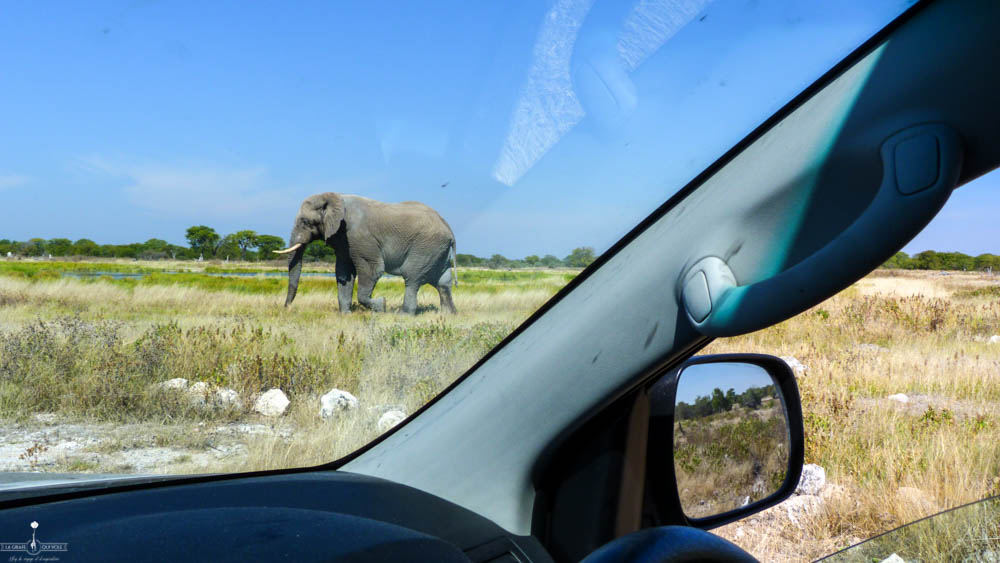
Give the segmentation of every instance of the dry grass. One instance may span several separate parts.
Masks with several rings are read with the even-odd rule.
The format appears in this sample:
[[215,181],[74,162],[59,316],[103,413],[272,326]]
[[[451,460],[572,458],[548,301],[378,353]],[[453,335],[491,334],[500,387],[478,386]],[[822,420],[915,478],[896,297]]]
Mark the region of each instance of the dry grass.
[[[833,486],[821,507],[795,524],[783,515],[781,505],[751,522],[736,522],[717,531],[765,560],[810,560],[865,538],[944,509],[1000,493],[1000,343],[991,344],[988,337],[1000,333],[1000,298],[993,292],[1000,280],[977,274],[941,275],[935,272],[876,272],[830,300],[784,323],[753,334],[714,342],[704,353],[753,351],[795,357],[809,368],[799,381],[806,421],[806,462],[823,465]],[[906,405],[885,398],[898,392],[910,396]]]
[[[246,455],[233,455],[208,466],[187,463],[184,455],[163,471],[231,471],[318,464],[345,454],[378,435],[377,416],[392,406],[410,413],[452,381],[564,285],[572,272],[487,272],[462,270],[455,296],[458,316],[438,315],[436,292],[426,287],[419,295],[419,316],[336,314],[335,293],[326,281],[308,277],[292,309],[283,308],[283,285],[264,280],[216,281],[192,272],[183,284],[163,276],[150,282],[60,279],[57,275],[0,275],[0,347],[0,372],[7,360],[7,375],[0,374],[0,421],[22,420],[36,412],[57,412],[69,420],[126,423],[166,422],[184,428],[259,419],[239,412],[199,410],[150,392],[147,384],[176,376],[237,387],[247,400],[269,385],[285,385],[294,403],[282,423],[295,431],[256,433],[244,439]],[[975,274],[876,272],[830,300],[784,323],[753,334],[714,342],[704,353],[755,352],[794,356],[809,367],[800,381],[807,432],[806,462],[824,466],[833,484],[820,509],[792,523],[778,510],[718,530],[764,560],[806,560],[939,510],[1000,492],[1000,344],[991,344],[988,337],[1000,333],[1000,285],[996,279]],[[362,406],[325,422],[318,419],[319,395],[335,385],[358,395]],[[390,309],[402,306],[402,288],[392,279],[381,282],[376,292],[387,297]],[[109,373],[135,394],[131,401],[107,387]],[[886,400],[894,392],[911,396],[906,406]],[[91,462],[70,460],[66,466],[92,471]],[[200,444],[175,433],[177,442],[186,448]],[[250,284],[256,292],[240,291],[230,284]]]
[[787,425],[781,409],[775,407],[753,410],[737,406],[730,411],[703,417],[690,418],[674,426],[674,462],[679,494],[685,513],[694,518],[707,517],[738,508],[746,503],[760,500],[778,488],[785,479],[788,461],[787,452]]
[[[43,263],[0,274],[0,419],[23,423],[36,413],[56,413],[66,421],[129,424],[149,422],[178,425],[201,421],[208,424],[260,421],[257,415],[247,414],[255,396],[270,387],[282,388],[293,402],[283,421],[294,426],[295,432],[252,433],[246,441],[247,455],[230,457],[217,466],[199,467],[177,463],[162,471],[248,470],[308,465],[329,461],[353,450],[376,437],[378,417],[390,408],[412,413],[472,365],[576,274],[570,271],[498,272],[462,269],[455,299],[459,315],[440,315],[437,292],[426,286],[418,296],[418,316],[367,313],[337,314],[335,286],[329,279],[305,278],[293,307],[283,308],[284,279],[220,278],[197,273],[152,276],[139,280],[60,278],[57,264]],[[242,409],[207,409],[191,405],[183,396],[157,389],[153,384],[177,377],[235,389],[242,398]],[[325,422],[318,417],[320,396],[335,387],[357,395],[362,406]],[[402,281],[390,278],[380,282],[375,294],[385,296],[390,310],[402,308]],[[260,292],[240,291],[256,280]],[[144,269],[146,264],[118,266]],[[105,265],[84,264],[97,270]]]

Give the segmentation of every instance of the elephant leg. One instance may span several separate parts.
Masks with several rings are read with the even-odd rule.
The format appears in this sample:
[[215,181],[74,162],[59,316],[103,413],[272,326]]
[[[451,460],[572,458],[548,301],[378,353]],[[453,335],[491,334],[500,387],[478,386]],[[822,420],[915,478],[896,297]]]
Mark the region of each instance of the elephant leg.
[[338,254],[336,265],[336,275],[338,287],[338,299],[340,312],[345,313],[350,312],[356,275],[353,263],[346,257],[342,259]]
[[405,288],[405,292],[402,313],[413,315],[416,313],[418,292],[420,284],[410,281],[406,281]]
[[441,311],[456,314],[457,310],[454,304],[451,291],[452,287],[452,274],[450,269],[446,269],[439,279],[436,286],[440,299],[440,307]]
[[385,301],[384,296],[373,300],[372,293],[380,275],[374,268],[367,264],[364,265],[356,264],[357,270],[357,281],[358,285],[357,292],[358,300],[361,305],[375,312],[385,312]]

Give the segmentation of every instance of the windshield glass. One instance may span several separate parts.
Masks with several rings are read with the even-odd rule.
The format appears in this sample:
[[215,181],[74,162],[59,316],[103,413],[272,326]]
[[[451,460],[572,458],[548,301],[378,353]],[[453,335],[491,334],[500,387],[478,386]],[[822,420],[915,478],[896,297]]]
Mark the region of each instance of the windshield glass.
[[178,4],[115,2],[53,8],[30,3],[8,7],[2,20],[0,180],[0,471],[180,473],[252,470],[318,464],[348,453],[405,419],[458,377],[626,232],[813,81],[913,3],[899,0],[802,4],[695,0],[618,2],[563,0],[545,3],[304,5],[226,3]]
[[830,563],[885,561],[949,561],[988,562],[1000,559],[1000,497],[985,500],[937,514],[888,532],[823,559]]

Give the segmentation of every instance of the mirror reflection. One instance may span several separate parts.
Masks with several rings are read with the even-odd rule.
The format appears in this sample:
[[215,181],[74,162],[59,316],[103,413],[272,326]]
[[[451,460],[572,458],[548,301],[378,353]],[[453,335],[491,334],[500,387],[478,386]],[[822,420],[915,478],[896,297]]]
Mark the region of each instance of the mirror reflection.
[[790,442],[785,411],[777,387],[765,369],[754,364],[733,362],[690,365],[684,369],[678,380],[674,413],[674,463],[682,507],[689,518],[703,518],[738,508],[763,499],[777,492],[784,480],[788,465]]

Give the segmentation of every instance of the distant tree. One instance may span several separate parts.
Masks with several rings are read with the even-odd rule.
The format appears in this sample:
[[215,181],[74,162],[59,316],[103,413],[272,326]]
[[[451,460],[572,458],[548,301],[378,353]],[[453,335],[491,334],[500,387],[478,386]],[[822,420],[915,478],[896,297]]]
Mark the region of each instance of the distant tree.
[[99,256],[100,248],[95,242],[89,239],[83,238],[73,243],[71,250],[71,254],[78,256]]
[[548,254],[541,258],[540,263],[543,267],[553,268],[558,267],[562,265],[562,261],[554,255]]
[[186,232],[186,237],[192,250],[196,254],[200,256],[210,257],[215,255],[215,251],[220,243],[220,237],[216,231],[210,227],[202,225],[189,227]]
[[510,267],[510,260],[503,256],[499,254],[494,254],[487,260],[486,265],[488,268],[495,269],[505,269]]
[[197,258],[196,256],[192,256],[193,251],[191,249],[171,244],[168,244],[162,249],[166,256],[173,260],[181,260]]
[[139,258],[145,249],[143,244],[139,243],[133,243],[126,245],[106,245],[102,246],[102,255],[105,256],[117,258]]
[[233,234],[234,239],[240,250],[240,255],[242,260],[247,260],[247,251],[257,246],[257,232],[250,230],[242,230]]
[[68,239],[62,238],[55,238],[47,241],[45,245],[45,253],[61,257],[70,255],[71,253],[72,242]]
[[485,259],[474,255],[460,253],[456,255],[456,262],[458,266],[467,267],[482,267],[486,261]]
[[534,267],[538,266],[542,259],[536,255],[530,255],[524,258],[524,262],[528,264],[529,266]]
[[914,255],[912,259],[916,269],[931,270],[940,270],[945,269],[945,262],[943,257],[936,251],[928,250]]
[[575,249],[563,261],[566,266],[571,267],[585,267],[590,265],[596,259],[593,247],[580,247]]
[[757,409],[761,406],[762,394],[754,391],[759,388],[750,388],[740,395],[739,404],[745,408],[753,410]]
[[269,260],[277,258],[277,255],[273,254],[273,250],[278,250],[284,248],[285,244],[284,240],[280,237],[272,235],[258,235],[256,238],[258,252],[260,260]]
[[45,240],[40,238],[33,238],[26,242],[20,243],[17,253],[25,256],[43,256],[45,251]]
[[143,243],[144,249],[156,251],[161,251],[165,249],[169,244],[167,241],[160,239],[152,238]]
[[336,257],[332,248],[323,241],[318,240],[312,242],[306,247],[305,256],[308,261],[313,261],[334,262]]
[[729,406],[727,410],[733,405],[737,403],[738,398],[733,388],[731,388],[726,391],[725,397],[726,401]]
[[241,248],[234,234],[230,234],[222,238],[215,250],[214,254],[217,258],[225,260],[230,260],[238,258],[241,254]]
[[712,393],[711,404],[712,413],[728,411],[731,405],[727,399],[726,395],[719,388],[715,388]]
[[170,257],[166,250],[169,245],[167,241],[160,239],[152,238],[141,244],[141,248],[136,257],[146,260],[160,260]]
[[982,254],[974,258],[973,262],[975,270],[986,271],[988,270],[994,273],[1000,273],[1000,256],[989,254]]
[[894,269],[908,269],[912,266],[910,258],[907,253],[901,251],[898,252],[883,264],[883,268]]
[[699,396],[695,398],[694,411],[694,415],[698,417],[703,417],[711,415],[713,412],[711,403],[711,399],[707,396]]

